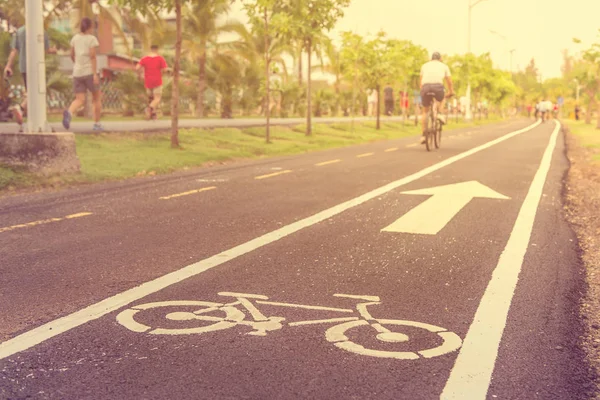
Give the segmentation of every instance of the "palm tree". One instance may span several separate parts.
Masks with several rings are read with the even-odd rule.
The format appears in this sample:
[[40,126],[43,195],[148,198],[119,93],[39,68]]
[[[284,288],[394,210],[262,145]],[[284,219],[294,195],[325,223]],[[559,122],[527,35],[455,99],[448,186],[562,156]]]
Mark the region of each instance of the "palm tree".
[[323,72],[329,73],[335,77],[334,87],[335,95],[335,114],[339,112],[341,97],[341,90],[342,78],[345,72],[346,65],[343,61],[340,55],[340,51],[338,50],[330,39],[325,39],[322,48],[328,62],[324,64],[322,54],[321,57],[321,64],[314,67],[315,70],[320,70]]
[[198,63],[199,69],[198,73],[196,113],[198,117],[204,117],[204,94],[207,82],[206,73],[207,58],[211,46],[214,47],[221,33],[228,32],[234,32],[240,29],[242,24],[236,21],[229,21],[221,22],[221,17],[227,14],[230,9],[230,0],[194,0],[193,2],[186,5],[183,12],[184,16],[184,37],[183,46],[186,50],[187,57],[190,61]]
[[[273,71],[281,70],[280,76],[284,82],[288,75],[284,55],[292,53],[289,44],[282,38],[271,38],[268,42],[268,50],[264,32],[250,32],[243,26],[236,30],[240,38],[225,45],[242,58],[245,62],[244,76],[251,80],[246,83],[252,85],[248,88],[251,92],[258,93],[261,85],[265,78],[261,72],[264,65],[264,55],[269,53],[271,66]],[[266,111],[266,95],[260,100],[263,105],[263,111]],[[277,72],[272,72],[271,76],[279,74]]]

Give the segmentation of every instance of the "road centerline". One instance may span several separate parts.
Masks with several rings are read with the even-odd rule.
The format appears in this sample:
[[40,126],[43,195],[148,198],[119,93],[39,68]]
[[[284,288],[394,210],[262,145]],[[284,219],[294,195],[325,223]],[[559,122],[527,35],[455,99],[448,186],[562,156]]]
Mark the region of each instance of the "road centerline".
[[41,220],[20,224],[0,228],[0,233],[11,231],[16,229],[20,229],[28,227],[50,224],[50,223],[79,218],[91,215],[93,214],[89,212],[82,212],[80,213],[72,214],[62,217],[57,217]]
[[551,163],[561,125],[557,122],[539,166],[520,209],[506,246],[501,255],[479,305],[441,396],[443,400],[465,399],[480,400],[486,399],[500,344],[507,320],[509,311],[529,244],[539,205]]
[[317,163],[314,165],[319,167],[341,162],[343,160],[339,159],[335,159],[337,160],[331,160],[318,163]]
[[217,254],[107,298],[80,310],[46,323],[21,334],[0,344],[0,360],[31,348],[63,333],[109,314],[145,297],[251,252],[306,228],[328,219],[350,209],[430,174],[452,164],[537,127],[542,122],[538,121],[533,124],[519,130],[511,132],[493,140],[448,158],[414,173],[380,187],[364,194],[282,227]]
[[372,156],[375,154],[372,152],[368,152],[370,153],[365,153],[357,155],[356,157],[358,158],[362,158]]
[[389,148],[384,151],[385,152],[393,152],[398,150],[398,148],[396,147],[392,148]]
[[282,171],[281,171],[264,175],[257,176],[253,179],[258,180],[267,179],[273,177],[293,172],[291,171],[293,170],[284,170]]
[[163,200],[167,200],[180,197],[199,193],[216,189],[216,188],[217,187],[213,186],[211,187],[207,187],[188,191],[171,195],[160,197],[159,199]]

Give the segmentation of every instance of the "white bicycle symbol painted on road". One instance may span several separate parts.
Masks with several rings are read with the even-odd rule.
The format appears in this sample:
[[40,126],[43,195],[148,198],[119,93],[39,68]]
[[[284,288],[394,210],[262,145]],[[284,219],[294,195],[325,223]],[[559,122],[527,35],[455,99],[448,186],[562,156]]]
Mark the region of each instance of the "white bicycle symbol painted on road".
[[[232,297],[237,299],[230,303],[219,303],[203,301],[173,301],[157,302],[139,305],[123,311],[117,315],[117,321],[131,331],[156,335],[178,335],[201,334],[223,330],[239,326],[247,326],[253,329],[247,335],[266,336],[268,332],[282,329],[287,326],[294,327],[310,325],[336,323],[327,330],[325,336],[327,341],[344,350],[366,356],[407,360],[436,357],[455,351],[461,347],[462,341],[460,337],[444,328],[420,322],[390,319],[376,319],[368,312],[367,307],[381,304],[379,297],[338,294],[333,296],[362,301],[355,306],[357,310],[267,301],[268,297],[262,295],[222,292],[219,296]],[[437,335],[437,341],[442,343],[435,347],[414,351],[396,351],[372,349],[351,341],[347,335],[361,328],[370,328],[377,341],[384,343],[406,343],[411,339],[407,334],[395,332],[389,328],[402,327],[419,328],[429,334]],[[359,316],[289,322],[283,317],[275,316],[267,317],[257,308],[257,304],[273,306],[344,313],[358,313]],[[140,322],[140,316],[147,312],[163,308],[173,308],[184,307],[195,311],[177,311],[166,313],[165,318],[170,321],[192,321],[203,326],[188,327],[178,329],[166,328],[153,328]],[[247,320],[245,311],[251,316],[252,320]]]

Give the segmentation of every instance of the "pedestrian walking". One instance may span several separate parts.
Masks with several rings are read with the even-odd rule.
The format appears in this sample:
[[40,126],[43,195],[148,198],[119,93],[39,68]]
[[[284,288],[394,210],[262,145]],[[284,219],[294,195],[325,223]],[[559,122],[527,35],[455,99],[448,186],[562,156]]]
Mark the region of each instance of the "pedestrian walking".
[[156,112],[160,104],[162,93],[163,84],[162,75],[163,70],[167,69],[167,64],[164,58],[158,53],[159,49],[158,45],[152,45],[150,53],[141,59],[135,69],[139,71],[143,68],[144,72],[144,82],[149,101],[149,105],[147,109],[147,119],[155,119],[157,115]]
[[101,102],[100,79],[98,74],[97,61],[97,48],[99,45],[98,39],[92,34],[92,20],[86,17],[81,20],[80,27],[80,33],[78,33],[71,39],[71,58],[73,62],[73,90],[75,94],[75,99],[71,104],[68,110],[65,110],[63,114],[63,126],[69,130],[72,117],[85,103],[85,97],[88,90],[92,95],[94,124],[93,131],[102,131],[104,127],[100,124],[101,108]]
[[385,114],[389,116],[393,115],[394,107],[394,97],[393,88],[388,84],[384,89]]
[[[21,26],[15,33],[11,41],[11,49],[4,72],[5,79],[10,79],[13,75],[13,71],[12,66],[16,57],[19,56],[19,70],[21,73],[25,89],[24,94],[22,97],[22,102],[13,108],[13,115],[16,121],[19,125],[19,131],[23,131],[23,120],[27,113],[27,66],[26,43],[26,26]],[[46,52],[52,54],[57,52],[55,47],[50,48],[50,45],[47,32],[44,32],[44,44]]]
[[580,118],[580,108],[578,104],[575,107],[574,111],[575,115],[575,118],[578,122]]
[[376,90],[372,89],[370,93],[369,95],[368,93],[368,116],[372,117],[376,115],[376,110],[378,106],[378,95]]

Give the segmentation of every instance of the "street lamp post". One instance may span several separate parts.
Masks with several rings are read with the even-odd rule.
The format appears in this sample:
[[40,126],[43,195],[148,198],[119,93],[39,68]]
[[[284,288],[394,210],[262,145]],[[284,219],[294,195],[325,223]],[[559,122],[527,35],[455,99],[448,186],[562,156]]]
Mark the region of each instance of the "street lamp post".
[[579,102],[580,90],[581,87],[579,83],[579,80],[575,78],[575,79],[572,80],[576,83],[576,104],[580,103]]
[[[469,0],[468,7],[468,54],[472,53],[471,52],[471,31],[472,9],[473,7],[485,0]],[[471,105],[471,90],[470,77],[468,77],[468,81],[466,97],[466,103],[465,120],[472,120]]]
[[47,122],[46,93],[45,42],[43,20],[43,9],[42,0],[26,0],[25,4],[26,18],[27,81],[27,98],[28,114],[27,131],[30,133],[49,132],[49,127]]

